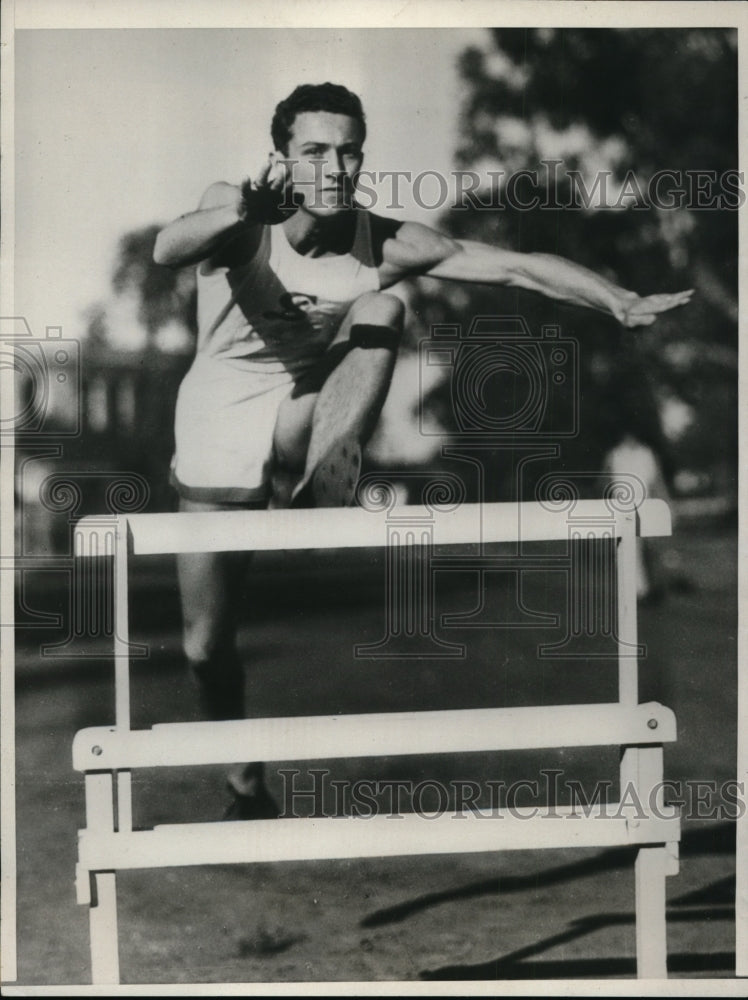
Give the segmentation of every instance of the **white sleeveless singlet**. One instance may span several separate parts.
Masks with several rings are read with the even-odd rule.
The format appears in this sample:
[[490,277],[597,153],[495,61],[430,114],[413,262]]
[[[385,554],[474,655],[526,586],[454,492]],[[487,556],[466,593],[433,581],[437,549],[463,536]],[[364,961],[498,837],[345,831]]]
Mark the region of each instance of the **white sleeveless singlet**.
[[296,382],[320,359],[334,338],[352,303],[363,293],[380,289],[377,269],[373,264],[369,214],[357,209],[357,229],[352,253],[316,258],[301,256],[290,246],[282,225],[263,227],[259,248],[252,260],[241,266],[203,274],[198,267],[198,337],[196,358],[180,387],[175,418],[175,455],[172,465],[173,479],[181,495],[197,500],[238,502],[259,500],[265,497],[277,410]]

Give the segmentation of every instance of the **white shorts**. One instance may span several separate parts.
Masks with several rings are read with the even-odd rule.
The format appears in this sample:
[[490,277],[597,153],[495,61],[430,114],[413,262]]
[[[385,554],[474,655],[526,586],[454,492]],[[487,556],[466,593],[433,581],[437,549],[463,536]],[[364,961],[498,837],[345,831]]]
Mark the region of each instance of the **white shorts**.
[[240,362],[199,355],[181,384],[177,398],[175,422],[175,455],[172,464],[172,479],[180,494],[188,499],[239,502],[261,500],[267,495],[274,433],[279,407],[293,389],[294,377],[286,371],[270,372],[252,370]]

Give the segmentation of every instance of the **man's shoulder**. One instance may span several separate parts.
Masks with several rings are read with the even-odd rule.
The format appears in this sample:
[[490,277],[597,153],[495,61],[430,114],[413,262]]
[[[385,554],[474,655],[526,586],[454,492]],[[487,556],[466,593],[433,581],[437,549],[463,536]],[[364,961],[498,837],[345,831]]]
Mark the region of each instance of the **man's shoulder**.
[[356,228],[356,238],[353,251],[353,255],[367,266],[377,268],[383,263],[383,249],[388,240],[395,238],[402,223],[398,220],[391,219],[378,215],[370,210],[359,207],[356,209],[359,219],[359,223]]
[[456,251],[457,245],[454,240],[440,232],[420,223],[395,219],[379,215],[369,210],[360,210],[367,216],[372,254],[372,266],[378,267],[389,262],[396,262],[417,267],[432,266]]
[[372,234],[383,240],[394,237],[402,226],[407,224],[400,220],[380,215],[368,209],[359,209],[364,215],[368,217]]

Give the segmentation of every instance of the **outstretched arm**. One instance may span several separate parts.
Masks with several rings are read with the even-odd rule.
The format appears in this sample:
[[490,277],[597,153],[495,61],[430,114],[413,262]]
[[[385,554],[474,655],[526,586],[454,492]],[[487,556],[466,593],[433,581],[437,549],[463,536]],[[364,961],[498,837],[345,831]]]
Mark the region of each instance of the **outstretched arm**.
[[523,254],[492,247],[477,242],[459,240],[457,251],[428,272],[430,276],[453,280],[496,283],[535,291],[555,299],[608,312],[624,326],[631,327],[651,324],[659,313],[687,303],[693,290],[671,294],[662,294],[640,297],[637,293],[625,290],[592,271],[563,258],[548,254],[538,253]]
[[[517,253],[471,240],[452,240],[422,226],[409,224],[402,227],[389,250],[385,245],[385,257],[414,273],[447,280],[494,284],[535,291],[554,299],[600,310],[613,316],[626,328],[652,324],[659,313],[687,303],[693,291],[639,297],[637,293],[625,290],[592,271],[563,258],[543,253]],[[407,262],[409,258],[413,263],[409,269]]]

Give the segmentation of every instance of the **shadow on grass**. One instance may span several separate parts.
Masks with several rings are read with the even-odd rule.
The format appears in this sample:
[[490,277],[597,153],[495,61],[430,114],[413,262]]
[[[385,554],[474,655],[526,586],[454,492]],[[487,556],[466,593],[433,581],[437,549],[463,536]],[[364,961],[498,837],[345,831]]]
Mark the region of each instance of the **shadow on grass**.
[[[636,959],[627,957],[529,961],[524,960],[559,945],[565,944],[607,927],[633,925],[635,921],[634,913],[619,914],[599,914],[575,920],[565,930],[536,942],[496,960],[467,966],[447,966],[431,971],[420,972],[420,978],[428,980],[458,980],[604,977],[617,976],[636,976]],[[735,954],[730,952],[717,952],[708,954],[690,953],[668,955],[668,969],[670,973],[718,972],[728,975],[735,975]],[[668,913],[668,923],[700,922],[707,919],[734,920],[734,906]]]
[[[631,925],[636,921],[634,913],[614,914],[602,913],[575,920],[562,931],[495,960],[474,965],[448,966],[421,972],[419,978],[430,981],[623,977],[636,977],[636,960],[632,957],[555,960],[532,959],[553,947],[571,942],[606,927]],[[525,876],[511,876],[476,882],[454,889],[430,894],[375,912],[362,920],[362,926],[370,927],[399,922],[433,905],[491,894],[519,892],[557,884],[633,864],[637,848],[615,848],[578,862],[556,866],[545,871]],[[726,878],[672,900],[668,910],[668,923],[690,923],[708,920],[735,920],[734,879]],[[721,822],[710,826],[685,831],[681,843],[681,855],[735,853],[735,822]],[[668,969],[671,974],[706,973],[735,976],[735,955],[731,952],[716,952],[709,954],[688,953],[668,955]]]
[[[527,959],[542,953],[553,947],[571,942],[604,928],[635,924],[635,913],[599,914],[575,920],[564,930],[495,960],[468,966],[446,966],[435,970],[420,972],[420,978],[427,980],[460,980],[609,977],[614,976],[636,977],[636,959],[628,957],[527,961]],[[735,952],[715,952],[707,954],[693,953],[668,955],[668,972],[675,974],[707,972],[729,976],[735,976]],[[708,905],[694,910],[668,911],[668,923],[689,923],[718,920],[735,921],[735,905],[718,906]],[[705,890],[707,902],[711,902],[709,891],[723,884],[719,881]]]
[[[427,981],[480,980],[531,980],[625,977],[636,978],[636,962],[634,958],[614,957],[606,958],[512,962],[505,959],[469,966],[454,966],[421,973],[419,978]],[[668,955],[668,971],[670,975],[709,973],[716,977],[734,976],[735,956],[734,952],[719,952],[711,954],[688,953]]]
[[[547,869],[543,872],[534,873],[524,876],[505,876],[474,882],[457,888],[431,893],[375,912],[361,920],[361,926],[369,928],[402,921],[417,913],[439,904],[494,894],[506,894],[550,886],[634,864],[636,848],[622,847],[603,851],[596,856]],[[735,822],[723,822],[715,825],[685,832],[681,841],[681,854],[702,854],[735,853]]]

